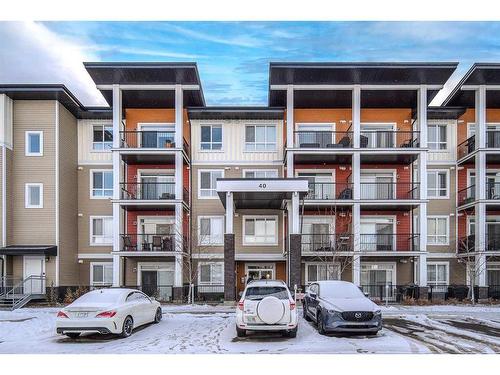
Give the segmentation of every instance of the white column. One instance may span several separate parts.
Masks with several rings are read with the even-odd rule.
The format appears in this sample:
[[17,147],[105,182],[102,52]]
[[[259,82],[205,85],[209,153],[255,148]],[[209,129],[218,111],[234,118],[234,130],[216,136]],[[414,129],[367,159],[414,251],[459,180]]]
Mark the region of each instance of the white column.
[[419,206],[419,218],[418,222],[419,226],[418,230],[419,238],[419,246],[418,250],[421,252],[427,252],[427,203],[420,203]]
[[[286,206],[288,222],[288,235],[294,233],[292,232],[293,224],[293,217],[292,200],[286,200]],[[288,252],[288,249],[287,250]]]
[[475,205],[474,224],[475,234],[474,232],[475,238],[475,252],[485,252],[486,232],[486,207],[485,203],[480,202]]
[[184,191],[183,184],[184,181],[183,176],[183,154],[180,152],[175,152],[175,199],[178,200],[182,200],[183,198],[183,189]]
[[183,244],[184,240],[184,224],[183,226],[184,220],[184,212],[182,203],[175,203],[175,221],[176,225],[175,234],[175,251],[179,252],[183,252],[184,250]]
[[292,223],[290,234],[300,234],[300,227],[299,206],[299,194],[298,192],[294,192],[292,196],[291,205],[291,212],[292,216],[291,225]]
[[422,200],[426,200],[427,198],[427,163],[428,155],[427,151],[422,151],[419,153],[418,168],[419,173],[418,174],[420,182],[419,189],[419,199]]
[[486,199],[486,171],[487,167],[486,162],[486,156],[483,150],[481,150],[476,153],[475,158],[475,193],[476,199],[481,200]]
[[175,144],[176,148],[183,148],[183,92],[181,84],[176,84],[175,87]]
[[226,228],[225,233],[228,234],[233,234],[234,232],[234,202],[233,193],[231,192],[227,192],[226,195],[226,219],[225,226]]
[[486,256],[484,252],[480,253],[478,253],[475,257],[475,266],[477,278],[476,282],[478,287],[486,287],[487,285],[486,259]]
[[417,115],[420,133],[420,148],[427,148],[427,138],[428,140],[427,131],[427,85],[421,85],[418,91],[417,96]]
[[360,254],[361,250],[360,243],[360,203],[354,203],[352,213],[352,220],[353,242],[353,248],[354,252],[352,262],[352,281],[354,284],[359,286],[361,282],[361,259]]
[[182,287],[183,283],[183,254],[176,254],[175,257],[175,261],[174,282],[174,287]]
[[[293,85],[288,85],[287,88],[286,126],[287,124],[286,131],[287,148],[290,149],[294,147],[294,131],[295,127],[294,120],[294,92]],[[287,151],[287,171],[286,178],[294,178],[294,170],[293,161],[294,163],[293,152]]]
[[418,262],[419,262],[418,267],[419,274],[418,275],[418,285],[421,286],[427,286],[427,254],[425,253],[419,255]]
[[[113,85],[113,90],[112,94],[113,100],[113,147],[114,151],[112,151],[113,173],[113,200],[115,201],[112,205],[113,215],[113,251],[120,251],[120,208],[119,203],[115,202],[120,199],[120,190],[121,164],[119,151],[115,151],[120,148],[120,132],[122,121],[122,93],[119,85]],[[120,271],[120,257],[113,255],[113,286],[119,286],[121,278]],[[118,285],[114,285],[116,281]]]
[[117,254],[113,254],[113,287],[120,287],[121,281],[121,260],[119,255]]
[[486,86],[481,84],[475,93],[475,116],[476,120],[475,139],[476,148],[485,148],[486,144],[486,130],[487,126],[486,123]]
[[353,137],[354,143],[353,141],[354,148],[360,148],[360,127],[361,119],[360,121],[361,105],[361,90],[360,85],[355,85],[352,91],[352,123]]
[[354,151],[354,153],[352,157],[352,172],[353,194],[353,199],[358,201],[361,197],[360,190],[361,192],[361,187],[360,182],[361,184],[360,163],[360,152],[358,151]]

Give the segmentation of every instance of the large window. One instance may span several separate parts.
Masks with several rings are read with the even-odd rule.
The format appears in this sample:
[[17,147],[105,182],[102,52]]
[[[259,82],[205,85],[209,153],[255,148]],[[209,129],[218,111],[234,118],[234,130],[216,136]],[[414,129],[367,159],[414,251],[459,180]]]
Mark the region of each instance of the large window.
[[312,282],[320,281],[325,280],[340,280],[340,270],[338,264],[316,263],[306,264],[306,283],[308,284]]
[[448,198],[449,194],[448,193],[448,186],[449,178],[448,171],[429,170],[427,173],[428,181],[427,194],[429,198]]
[[245,149],[248,151],[272,151],[276,150],[276,141],[277,137],[276,132],[276,126],[272,125],[247,125],[245,129]]
[[90,217],[90,241],[91,245],[101,246],[102,245],[111,245],[113,240],[112,226],[113,218],[110,216],[104,216],[100,217]]
[[199,170],[199,192],[198,197],[202,199],[212,199],[217,198],[216,185],[216,179],[224,177],[224,170]]
[[28,156],[43,156],[43,131],[26,131],[25,136],[25,144],[26,142],[25,155]]
[[260,170],[244,170],[244,177],[247,178],[277,178],[278,176],[278,171],[277,169],[273,169],[269,170],[262,169]]
[[244,217],[243,224],[243,231],[244,235],[243,242],[244,245],[277,245],[277,217]]
[[448,245],[449,241],[449,218],[446,216],[429,216],[427,220],[428,226],[427,230],[428,232],[427,241],[429,245]]
[[223,245],[223,236],[224,230],[223,226],[224,224],[224,220],[223,216],[217,216],[209,217],[201,216],[197,218],[199,222],[198,227],[198,241],[199,245]]
[[111,286],[113,281],[113,266],[111,262],[105,263],[91,263],[91,269],[90,280],[92,286]]
[[203,285],[223,285],[224,283],[223,274],[224,270],[224,266],[223,262],[215,262],[205,263],[199,263],[198,270],[198,284]]
[[427,262],[427,281],[428,285],[439,286],[448,285],[448,262]]
[[25,208],[43,208],[43,183],[27,183],[25,186]]
[[447,129],[446,125],[428,125],[428,145],[429,149],[434,150],[447,150]]
[[107,150],[111,149],[113,144],[113,125],[93,125],[93,138],[92,149],[96,151],[100,151]]
[[102,198],[111,197],[113,194],[113,170],[99,171],[94,170],[90,172],[92,177],[91,179],[92,183],[91,190],[91,198]]
[[222,125],[202,125],[201,128],[201,150],[222,150]]

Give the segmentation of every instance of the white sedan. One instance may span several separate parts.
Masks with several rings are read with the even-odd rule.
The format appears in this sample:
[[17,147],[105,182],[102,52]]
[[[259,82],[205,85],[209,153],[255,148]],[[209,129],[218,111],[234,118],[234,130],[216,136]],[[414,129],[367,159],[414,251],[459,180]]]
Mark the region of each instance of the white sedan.
[[130,336],[134,328],[151,322],[158,323],[162,317],[162,311],[159,303],[138,290],[117,288],[95,290],[85,294],[58,312],[56,323],[57,333],[66,335],[71,338],[75,338],[83,333],[118,334],[124,337]]

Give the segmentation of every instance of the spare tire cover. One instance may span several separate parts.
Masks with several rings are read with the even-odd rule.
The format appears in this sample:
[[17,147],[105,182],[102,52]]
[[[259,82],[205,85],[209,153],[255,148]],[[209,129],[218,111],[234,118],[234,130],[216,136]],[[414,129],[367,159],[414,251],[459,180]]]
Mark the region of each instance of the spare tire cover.
[[281,320],[283,316],[285,311],[284,304],[277,298],[273,296],[267,296],[261,300],[257,306],[257,315],[264,323],[269,324],[275,324]]

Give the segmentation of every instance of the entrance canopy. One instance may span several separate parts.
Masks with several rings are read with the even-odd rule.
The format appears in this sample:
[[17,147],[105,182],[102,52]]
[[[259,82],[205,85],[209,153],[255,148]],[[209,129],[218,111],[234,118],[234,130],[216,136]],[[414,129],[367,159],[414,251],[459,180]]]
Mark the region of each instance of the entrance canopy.
[[0,248],[0,255],[35,255],[56,256],[57,254],[57,246],[53,245],[13,245]]
[[300,198],[304,197],[308,190],[308,180],[304,178],[223,178],[217,180],[217,185],[216,190],[225,208],[226,208],[226,201],[227,193],[232,193],[234,204],[236,209],[280,209],[284,207],[284,201],[292,199],[293,193],[298,193]]

